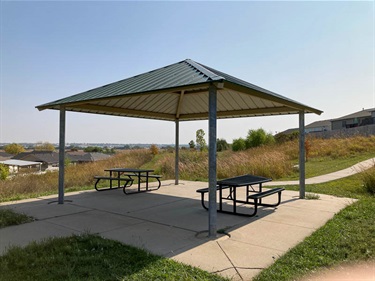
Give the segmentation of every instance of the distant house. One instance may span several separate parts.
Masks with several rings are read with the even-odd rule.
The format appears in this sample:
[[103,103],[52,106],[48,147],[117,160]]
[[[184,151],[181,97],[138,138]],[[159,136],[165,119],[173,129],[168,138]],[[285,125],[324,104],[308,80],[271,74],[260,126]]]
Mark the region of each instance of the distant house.
[[[312,123],[305,126],[305,133],[323,132],[327,131],[331,131],[331,120],[323,120],[321,121],[317,121]],[[283,135],[288,135],[299,132],[299,128],[295,128],[291,129],[288,129],[284,131],[279,133],[278,135],[285,134]]]
[[14,155],[1,151],[0,152],[0,161],[3,161],[11,159]]
[[52,170],[58,168],[59,159],[59,155],[57,152],[45,151],[33,151],[29,152],[23,152],[14,156],[12,159],[17,160],[21,160],[28,161],[37,162],[41,163],[41,167],[42,171],[48,170]]
[[40,162],[36,162],[20,160],[11,159],[9,160],[0,161],[0,163],[9,167],[9,172],[12,173],[18,173],[22,171],[27,172],[34,171],[36,172],[41,171],[41,164]]
[[375,108],[371,108],[373,109],[364,109],[360,111],[332,120],[332,130],[345,129],[363,126],[375,124]]
[[305,132],[308,133],[318,132],[331,131],[331,120],[324,120],[320,121],[317,121],[305,126]]
[[[53,170],[58,168],[59,164],[59,153],[55,152],[45,151],[33,151],[29,152],[23,152],[11,158],[15,160],[20,160],[37,162],[41,163],[41,167],[42,171],[49,170]],[[97,161],[106,159],[110,157],[110,155],[102,153],[88,153],[81,151],[75,152],[67,152],[65,157],[72,163],[84,163]]]
[[67,151],[66,156],[71,162],[72,163],[84,163],[98,161],[107,159],[112,156],[104,153],[92,152],[87,153],[82,151],[75,151],[73,152],[68,152]]

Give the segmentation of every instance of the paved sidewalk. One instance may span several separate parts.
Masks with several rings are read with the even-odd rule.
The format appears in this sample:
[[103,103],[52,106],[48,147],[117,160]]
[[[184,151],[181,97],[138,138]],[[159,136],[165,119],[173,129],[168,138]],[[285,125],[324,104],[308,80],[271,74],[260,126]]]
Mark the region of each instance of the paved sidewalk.
[[[328,174],[315,177],[309,178],[305,180],[305,184],[317,184],[326,182],[350,176],[375,166],[375,158],[373,158],[361,162],[354,165],[352,167]],[[295,181],[274,181],[263,184],[265,186],[269,186],[290,185],[299,185],[299,181],[297,180],[293,180]]]
[[[32,241],[40,241],[46,238],[66,236],[88,232],[98,234],[105,238],[114,239],[193,266],[237,280],[250,280],[263,269],[272,264],[275,260],[323,225],[343,208],[354,202],[354,200],[326,195],[320,195],[320,200],[308,200],[298,199],[298,191],[283,191],[282,202],[277,208],[259,208],[258,216],[250,218],[218,213],[218,229],[225,229],[228,235],[221,235],[214,239],[207,238],[208,220],[208,212],[201,207],[200,194],[196,193],[196,189],[206,187],[208,183],[183,181],[177,187],[173,181],[162,181],[162,187],[157,191],[127,196],[120,190],[99,192],[89,191],[66,194],[67,203],[60,205],[56,203],[56,196],[50,196],[16,202],[0,204],[0,208],[10,208],[34,217],[36,221],[21,225],[0,229],[0,254],[4,254],[11,245],[25,246]],[[276,200],[268,196],[267,200]]]

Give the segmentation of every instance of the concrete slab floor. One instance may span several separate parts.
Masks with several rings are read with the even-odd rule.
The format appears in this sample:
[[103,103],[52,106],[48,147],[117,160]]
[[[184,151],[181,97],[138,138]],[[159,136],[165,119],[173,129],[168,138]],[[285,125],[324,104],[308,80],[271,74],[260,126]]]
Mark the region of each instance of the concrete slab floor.
[[276,208],[260,208],[256,217],[245,217],[218,213],[217,220],[218,228],[226,231],[227,235],[221,234],[216,238],[207,238],[208,220],[208,212],[201,207],[200,194],[196,193],[196,189],[207,187],[207,183],[182,181],[180,185],[175,186],[173,181],[164,181],[158,191],[127,196],[120,190],[98,192],[89,191],[66,194],[66,203],[61,205],[51,202],[56,200],[56,195],[29,200],[0,204],[0,208],[8,208],[36,217],[36,222],[0,229],[0,253],[4,254],[11,245],[25,246],[32,241],[39,241],[48,237],[63,236],[88,232],[98,234],[106,238],[118,240],[124,243],[145,249],[157,254],[228,277],[234,280],[249,280],[263,269],[270,265],[280,256],[324,224],[340,210],[355,201],[347,198],[337,198],[333,196],[321,195],[319,200],[298,200],[298,192],[284,190],[281,204]]

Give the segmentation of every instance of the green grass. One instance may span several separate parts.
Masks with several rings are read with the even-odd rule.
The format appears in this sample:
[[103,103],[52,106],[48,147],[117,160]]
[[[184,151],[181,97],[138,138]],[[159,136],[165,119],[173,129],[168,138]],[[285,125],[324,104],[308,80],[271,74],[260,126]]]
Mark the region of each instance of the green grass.
[[[369,197],[369,194],[363,186],[362,174],[357,174],[352,176],[346,177],[341,179],[319,184],[311,184],[305,186],[305,191],[309,193],[326,194],[340,197],[357,198]],[[292,190],[296,191],[300,190],[298,185],[289,185],[287,186],[280,186],[288,190]]]
[[[305,174],[306,178],[309,178],[321,175],[330,173],[344,169],[348,168],[358,163],[375,157],[374,153],[361,153],[359,154],[342,158],[334,158],[326,157],[312,158],[307,162],[305,164]],[[299,174],[296,169],[291,175],[276,180],[296,180],[299,178]],[[294,166],[298,164],[297,162],[293,162]]]
[[211,274],[197,268],[182,264],[121,243],[96,236],[86,234],[81,236],[74,236],[66,238],[55,238],[47,240],[41,243],[32,243],[24,248],[14,247],[4,256],[0,257],[0,280],[102,280],[182,280],[228,280],[217,275]]
[[33,221],[33,218],[30,217],[26,215],[17,213],[9,209],[0,209],[0,228],[2,228],[13,225],[17,225]]
[[[334,216],[331,220],[305,240],[280,258],[271,266],[260,273],[255,279],[257,281],[280,280],[295,280],[305,275],[323,268],[329,268],[335,265],[344,263],[375,259],[375,211],[375,197],[368,192],[363,185],[363,173],[349,177],[325,183],[313,185],[306,185],[306,191],[309,192],[354,198],[358,198],[358,201],[344,209]],[[299,186],[284,186],[289,190],[298,190]]]
[[375,259],[375,211],[375,198],[363,198],[340,212],[326,224],[280,258],[271,266],[260,273],[254,280],[258,281],[273,280],[294,280],[302,276],[323,268],[331,267],[338,264],[363,260],[371,260]]

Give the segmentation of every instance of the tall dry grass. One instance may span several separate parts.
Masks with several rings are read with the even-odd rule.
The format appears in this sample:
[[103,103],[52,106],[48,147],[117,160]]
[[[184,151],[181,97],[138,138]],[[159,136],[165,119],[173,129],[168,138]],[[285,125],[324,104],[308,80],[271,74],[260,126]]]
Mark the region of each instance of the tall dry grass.
[[345,138],[319,139],[308,139],[311,145],[310,157],[329,157],[333,159],[348,157],[359,153],[370,152],[375,152],[375,136],[364,137],[362,136],[355,136],[357,137]]
[[362,172],[361,175],[364,189],[370,194],[375,196],[375,164],[373,167],[369,169]]
[[[67,166],[65,170],[65,183],[64,187],[67,189],[74,187],[93,186],[95,175],[105,175],[104,169],[115,167],[131,167],[136,168],[140,167],[151,160],[153,156],[148,150],[132,150],[119,153],[106,160],[83,164]],[[49,172],[39,175],[33,174],[22,176],[17,176],[0,182],[0,202],[12,199],[19,199],[30,196],[38,196],[55,192],[57,193],[58,187],[58,172]]]
[[[292,167],[290,163],[290,157],[275,146],[271,147],[265,147],[250,149],[246,151],[238,152],[226,151],[218,154],[217,163],[217,177],[221,179],[244,174],[254,174],[267,177],[281,177],[287,175],[292,171]],[[181,151],[180,155],[179,170],[180,179],[191,180],[207,180],[208,174],[208,153],[196,151]],[[155,164],[158,168],[158,172],[167,178],[174,178],[174,154],[164,154],[159,157]]]
[[[218,153],[217,164],[217,177],[221,179],[246,174],[254,174],[275,179],[288,176],[293,172],[293,164],[297,164],[299,155],[298,146],[298,141],[292,141],[283,144],[259,147],[239,152],[226,151]],[[145,167],[153,169],[165,179],[174,179],[174,153],[166,151],[154,155],[148,150],[134,150],[120,153],[106,160],[98,162],[66,167],[65,188],[81,188],[94,185],[93,176],[98,175],[105,175],[104,169],[112,167]],[[363,137],[358,136],[344,139],[308,139],[310,147],[309,158],[315,158],[332,159],[349,157],[357,154],[373,152],[375,158],[375,136]],[[52,172],[42,175],[17,176],[13,179],[0,182],[0,202],[12,199],[35,196],[49,193],[58,192],[58,172]],[[208,180],[208,152],[181,150],[179,167],[181,180]]]

